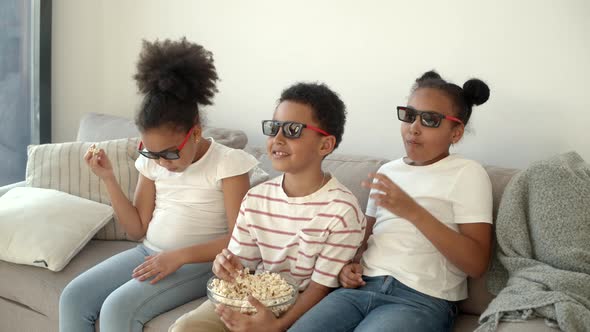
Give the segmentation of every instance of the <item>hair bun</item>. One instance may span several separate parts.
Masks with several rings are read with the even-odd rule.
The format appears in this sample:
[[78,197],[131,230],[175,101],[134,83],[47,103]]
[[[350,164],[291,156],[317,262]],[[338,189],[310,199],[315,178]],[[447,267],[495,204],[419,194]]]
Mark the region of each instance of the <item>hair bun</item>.
[[184,37],[177,41],[168,40],[149,42],[144,40],[137,67],[137,73],[132,77],[136,80],[139,91],[144,94],[153,93],[162,93],[173,96],[182,102],[195,103],[203,105],[212,105],[212,98],[217,91],[216,84],[218,78],[211,53],[198,44],[189,42]]
[[422,82],[428,80],[438,80],[442,79],[441,76],[435,71],[433,70],[425,72],[420,78],[416,79],[416,82]]
[[463,87],[464,97],[467,103],[471,105],[480,105],[484,103],[489,99],[490,91],[488,85],[484,82],[478,79],[470,79],[464,83]]
[[175,88],[179,88],[174,80],[174,77],[164,76],[158,79],[157,84],[157,89],[161,91],[166,93],[169,92],[173,92]]

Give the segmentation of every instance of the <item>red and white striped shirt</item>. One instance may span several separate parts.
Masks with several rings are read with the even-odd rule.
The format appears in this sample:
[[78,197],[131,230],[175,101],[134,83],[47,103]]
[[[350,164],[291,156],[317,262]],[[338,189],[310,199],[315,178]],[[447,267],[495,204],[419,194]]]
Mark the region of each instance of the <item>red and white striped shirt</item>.
[[246,195],[242,203],[235,227],[228,248],[232,252],[240,258],[243,265],[251,270],[275,272],[285,274],[299,284],[301,292],[308,286],[310,279],[327,287],[339,287],[338,274],[343,266],[351,261],[362,241],[366,226],[366,221],[355,196],[334,177],[315,193],[304,197],[288,197],[282,187],[283,175],[252,188]]

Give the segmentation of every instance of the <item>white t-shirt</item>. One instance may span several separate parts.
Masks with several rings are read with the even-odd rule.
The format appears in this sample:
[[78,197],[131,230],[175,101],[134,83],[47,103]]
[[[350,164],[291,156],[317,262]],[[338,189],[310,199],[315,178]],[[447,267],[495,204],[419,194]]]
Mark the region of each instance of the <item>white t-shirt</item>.
[[[467,297],[466,274],[449,262],[412,223],[399,217],[385,209],[376,206],[374,200],[369,198],[366,215],[376,218],[373,233],[368,241],[368,248],[363,255],[362,262],[364,274],[370,276],[391,275],[407,286],[426,294],[451,301],[461,300]],[[492,189],[490,180],[485,170],[476,162],[453,154],[433,164],[425,166],[409,166],[401,159],[392,161],[382,166],[378,172],[387,176],[418,203],[449,228],[458,231],[458,224],[467,223],[492,223]]]
[[157,164],[155,160],[146,158],[140,155],[136,161],[135,166],[141,174],[155,182],[156,194],[155,208],[143,243],[152,250],[161,251],[184,247],[205,242],[227,233],[227,221],[221,180],[230,177],[249,172],[258,162],[254,157],[241,150],[230,148],[215,142],[212,138],[208,138],[211,142],[209,149],[200,159],[192,164],[182,172],[171,172]]
[[282,187],[283,175],[252,188],[247,194],[241,206],[239,215],[228,248],[241,259],[243,266],[256,271],[268,271],[283,274],[298,284],[300,290],[304,290],[311,280],[328,287],[339,287],[338,274],[343,266],[351,261],[362,242],[366,226],[366,220],[354,195],[334,177],[316,192],[304,197],[288,197]]

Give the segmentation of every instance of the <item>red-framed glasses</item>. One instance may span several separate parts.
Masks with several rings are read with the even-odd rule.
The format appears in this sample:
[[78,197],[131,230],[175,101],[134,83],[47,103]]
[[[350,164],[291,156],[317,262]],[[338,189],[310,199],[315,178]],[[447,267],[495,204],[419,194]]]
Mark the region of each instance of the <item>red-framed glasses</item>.
[[317,132],[325,136],[330,136],[329,133],[319,128],[309,125],[301,123],[290,121],[262,120],[262,130],[264,135],[271,136],[276,136],[280,128],[282,128],[283,135],[287,138],[299,138],[304,128],[308,128],[309,129]]
[[409,123],[413,123],[418,115],[420,116],[420,120],[422,125],[426,127],[435,128],[439,127],[443,119],[446,119],[462,124],[464,123],[458,118],[431,111],[419,111],[411,107],[401,106],[397,106],[397,114],[400,121]]
[[152,159],[158,159],[160,158],[168,160],[175,160],[180,158],[180,152],[188,141],[189,137],[194,132],[194,127],[189,130],[182,143],[178,146],[176,150],[167,150],[156,152],[149,151],[143,148],[143,143],[144,142],[140,141],[138,149],[139,153],[147,158]]

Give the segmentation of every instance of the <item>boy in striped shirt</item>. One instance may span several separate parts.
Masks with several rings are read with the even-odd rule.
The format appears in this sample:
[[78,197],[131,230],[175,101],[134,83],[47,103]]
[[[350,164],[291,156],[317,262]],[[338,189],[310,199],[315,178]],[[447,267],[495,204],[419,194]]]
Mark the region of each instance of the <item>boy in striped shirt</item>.
[[278,319],[252,296],[249,301],[257,308],[257,315],[247,316],[223,306],[215,307],[208,301],[195,310],[183,316],[171,327],[170,331],[285,331],[301,316],[335,288],[339,286],[338,275],[342,267],[351,261],[362,241],[365,231],[365,218],[354,195],[333,176],[321,169],[322,160],[336,148],[341,141],[346,117],[345,106],[338,96],[325,85],[312,83],[298,83],[283,91],[272,120],[262,121],[263,133],[268,136],[267,151],[274,169],[283,172],[281,176],[252,188],[243,200],[229,246],[217,255],[213,268],[214,274],[225,280],[233,280],[244,266],[251,270],[277,272],[297,282],[301,293],[292,307]]

